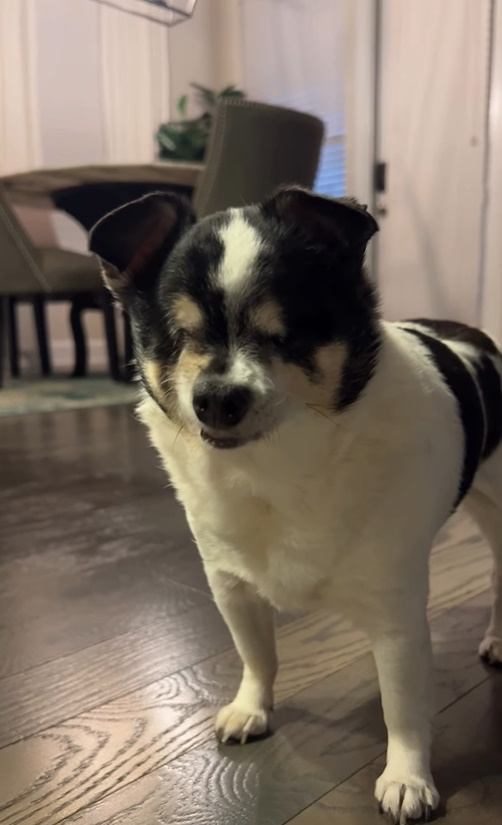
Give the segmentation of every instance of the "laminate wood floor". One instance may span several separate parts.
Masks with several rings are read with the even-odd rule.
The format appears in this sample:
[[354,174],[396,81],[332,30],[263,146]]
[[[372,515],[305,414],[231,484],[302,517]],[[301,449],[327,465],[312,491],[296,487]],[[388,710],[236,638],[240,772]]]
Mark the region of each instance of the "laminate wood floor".
[[[273,737],[244,746],[218,746],[211,733],[215,706],[231,698],[240,670],[226,629],[210,597],[194,544],[156,457],[130,408],[107,408],[0,420],[0,825],[285,825],[376,825],[381,821],[373,803],[373,784],[382,764],[385,737],[374,667],[365,638],[344,621],[321,613],[280,619],[278,633],[281,664]],[[476,650],[488,618],[490,557],[473,523],[458,514],[443,530],[432,556],[431,620],[434,640],[437,713],[434,765],[449,825],[493,825],[502,822],[502,673],[490,671],[477,660]]]

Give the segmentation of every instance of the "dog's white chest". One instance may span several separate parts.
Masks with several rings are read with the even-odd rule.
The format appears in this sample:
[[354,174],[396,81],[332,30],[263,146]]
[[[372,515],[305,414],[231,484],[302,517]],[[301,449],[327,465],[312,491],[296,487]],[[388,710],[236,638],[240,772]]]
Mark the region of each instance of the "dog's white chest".
[[225,571],[249,582],[279,610],[293,610],[311,607],[316,601],[316,595],[325,577],[326,559],[331,556],[329,544],[333,539],[319,522],[316,527],[306,511],[305,500],[300,507],[297,496],[291,494],[291,501],[255,494],[244,485],[212,488],[209,480],[198,489],[192,484],[184,491],[182,483],[179,489],[187,511],[188,519],[206,566]]
[[225,571],[249,582],[279,610],[295,610],[319,606],[319,597],[333,562],[333,526],[325,520],[326,509],[322,504],[322,481],[296,476],[294,484],[284,482],[289,477],[278,468],[276,481],[272,467],[270,473],[242,472],[223,456],[220,461],[206,448],[179,437],[174,448],[172,428],[156,416],[154,407],[148,415],[144,405],[141,415],[149,426],[151,437],[161,456],[186,511],[188,520],[206,567]]

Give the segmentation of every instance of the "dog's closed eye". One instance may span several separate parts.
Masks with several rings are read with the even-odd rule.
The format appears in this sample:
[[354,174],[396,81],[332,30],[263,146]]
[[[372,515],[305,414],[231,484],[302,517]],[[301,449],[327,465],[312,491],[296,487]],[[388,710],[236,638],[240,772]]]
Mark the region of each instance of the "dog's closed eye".
[[286,335],[266,335],[258,331],[253,332],[253,338],[256,342],[257,345],[260,350],[269,351],[276,351],[281,349],[286,343]]
[[264,337],[268,337],[270,340],[283,339],[286,335],[286,328],[281,307],[275,300],[268,300],[253,309],[250,318],[250,323],[255,330]]

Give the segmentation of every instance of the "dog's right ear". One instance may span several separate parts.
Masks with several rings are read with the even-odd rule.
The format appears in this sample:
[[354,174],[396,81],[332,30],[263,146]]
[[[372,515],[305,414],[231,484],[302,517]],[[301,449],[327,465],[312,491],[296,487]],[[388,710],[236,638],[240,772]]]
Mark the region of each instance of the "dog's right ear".
[[368,242],[378,229],[378,225],[365,206],[350,198],[335,199],[313,194],[312,192],[297,186],[285,186],[280,188],[262,204],[262,209],[266,215],[273,216],[311,239],[329,244],[343,250],[357,254],[363,253]]
[[187,228],[195,222],[195,218],[186,199],[173,194],[156,192],[129,203],[108,214],[95,225],[90,234],[89,245],[90,251],[97,255],[101,261],[105,283],[115,296],[122,300],[135,293],[146,293],[153,288],[163,263],[177,241]]

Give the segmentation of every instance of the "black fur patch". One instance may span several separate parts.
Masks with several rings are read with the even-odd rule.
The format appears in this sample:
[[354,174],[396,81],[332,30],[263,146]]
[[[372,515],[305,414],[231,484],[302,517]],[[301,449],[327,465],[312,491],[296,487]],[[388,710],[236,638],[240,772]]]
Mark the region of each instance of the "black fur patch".
[[336,409],[341,410],[355,402],[374,373],[380,347],[380,335],[378,325],[378,304],[376,293],[363,268],[363,250],[349,251],[304,237],[300,232],[286,228],[281,222],[272,220],[259,209],[251,207],[245,211],[246,218],[256,228],[263,239],[265,250],[257,264],[257,290],[270,297],[280,305],[287,333],[286,337],[278,344],[278,352],[286,362],[295,363],[311,376],[315,371],[315,355],[320,346],[340,342],[346,345],[348,355],[337,394]]
[[464,455],[462,471],[458,492],[453,509],[457,507],[469,490],[482,457],[485,440],[485,423],[483,409],[480,396],[474,380],[461,358],[444,342],[417,329],[405,328],[405,331],[416,336],[429,351],[438,370],[457,401],[461,421],[464,432]]
[[224,255],[224,246],[218,234],[228,220],[228,215],[222,214],[196,224],[180,241],[169,258],[159,278],[158,303],[165,308],[166,315],[174,294],[188,295],[199,306],[204,318],[203,340],[197,342],[200,346],[204,345],[213,349],[227,349],[229,341],[229,329],[223,291],[216,286],[211,276],[217,271]]
[[501,354],[490,337],[480,330],[458,322],[429,319],[417,319],[412,322],[428,328],[446,342],[450,341],[468,344],[476,351],[477,357],[469,361],[475,376],[483,406],[485,418],[485,437],[482,458],[486,459],[490,456],[499,444],[502,438],[502,384],[500,375],[493,363],[492,357],[501,358]]
[[490,358],[483,354],[479,360],[474,362],[473,366],[475,371],[476,379],[482,398],[485,414],[485,423],[486,429],[483,453],[483,459],[488,458],[498,446],[502,437],[502,391],[500,375]]
[[419,324],[430,329],[440,338],[453,341],[457,341],[469,344],[482,351],[486,351],[489,355],[499,355],[498,349],[490,338],[479,329],[457,322],[445,320],[427,319],[414,319],[410,322]]

